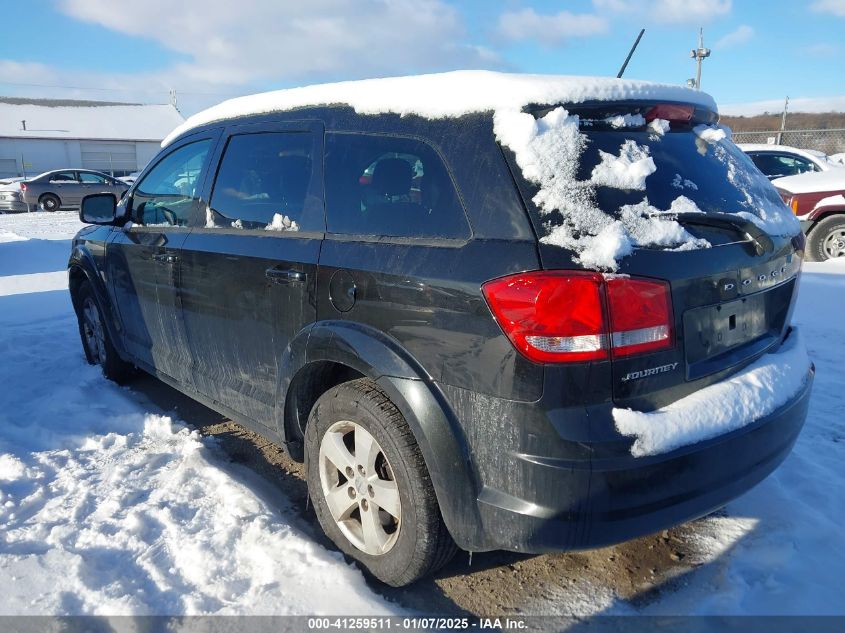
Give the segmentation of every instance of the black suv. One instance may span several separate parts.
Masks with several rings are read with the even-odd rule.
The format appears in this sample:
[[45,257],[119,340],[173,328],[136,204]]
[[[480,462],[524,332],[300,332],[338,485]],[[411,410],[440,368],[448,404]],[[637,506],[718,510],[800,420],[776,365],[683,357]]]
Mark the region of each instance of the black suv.
[[[561,104],[579,118],[584,150],[576,170],[586,180],[605,155],[633,140],[647,149],[658,168],[644,190],[601,187],[593,201],[611,213],[646,196],[665,210],[681,191],[704,212],[673,215],[705,248],[636,247],[620,260],[615,274],[584,268],[584,256],[547,238],[567,217],[538,209],[538,185],[524,176],[514,153],[496,138],[492,111],[433,118],[409,114],[360,114],[348,105],[319,105],[240,116],[192,127],[165,146],[120,201],[105,193],[85,198],[80,216],[88,224],[74,239],[69,265],[70,289],[87,358],[118,382],[138,367],[305,459],[309,495],[322,528],[337,546],[384,582],[403,586],[445,564],[456,549],[534,552],[580,549],[615,543],[707,514],[757,484],[786,457],[804,422],[814,370],[803,368],[804,386],[769,414],[720,435],[653,454],[631,452],[635,439],[618,431],[614,410],[654,411],[731,377],[786,345],[803,247],[802,235],[770,236],[731,212],[743,207],[747,196],[694,128],[716,122],[716,113],[700,106],[632,101]],[[734,147],[745,177],[781,205],[774,189]],[[524,111],[542,118],[551,108],[528,107]],[[649,123],[664,111],[663,129]]]

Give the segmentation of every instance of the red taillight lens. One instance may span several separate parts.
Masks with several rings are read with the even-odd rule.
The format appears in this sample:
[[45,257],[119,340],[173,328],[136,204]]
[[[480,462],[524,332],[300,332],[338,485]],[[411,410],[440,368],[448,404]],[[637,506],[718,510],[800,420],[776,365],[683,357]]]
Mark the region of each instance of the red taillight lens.
[[668,283],[618,277],[606,279],[602,274],[576,271],[551,271],[522,273],[486,282],[482,287],[485,298],[501,328],[518,350],[534,362],[575,362],[607,359],[612,351],[614,355],[623,356],[672,347],[672,320]]
[[25,183],[21,183],[20,186],[21,191],[24,191],[24,193],[27,189],[27,184]]
[[598,273],[574,272],[532,272],[505,277],[487,282],[481,287],[486,299],[500,326],[516,348],[531,360],[538,362],[585,361],[608,358],[608,348],[604,312],[603,277]]
[[611,278],[606,281],[610,320],[610,338],[614,356],[628,356],[667,348],[672,346],[672,313],[670,299],[669,285],[665,282],[627,278]]
[[692,105],[672,104],[657,104],[648,110],[645,115],[646,122],[650,122],[656,119],[663,119],[671,122],[684,123],[689,123],[694,114],[694,108]]

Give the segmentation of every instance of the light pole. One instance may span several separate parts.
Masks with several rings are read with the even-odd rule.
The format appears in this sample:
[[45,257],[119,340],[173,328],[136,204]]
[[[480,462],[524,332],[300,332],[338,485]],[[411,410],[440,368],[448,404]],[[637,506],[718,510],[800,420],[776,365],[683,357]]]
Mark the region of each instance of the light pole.
[[701,90],[701,81],[702,61],[711,55],[711,50],[704,47],[703,38],[703,28],[700,28],[698,49],[691,50],[690,57],[696,60],[697,66],[696,78],[687,80],[687,85],[696,89]]

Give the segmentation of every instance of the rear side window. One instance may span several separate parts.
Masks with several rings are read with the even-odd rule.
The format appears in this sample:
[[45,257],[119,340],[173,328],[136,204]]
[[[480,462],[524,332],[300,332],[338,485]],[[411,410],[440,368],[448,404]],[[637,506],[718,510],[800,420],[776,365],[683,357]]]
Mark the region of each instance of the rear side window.
[[212,142],[207,139],[185,145],[170,153],[157,163],[136,187],[133,196],[133,209],[132,216],[134,221],[147,226],[184,226],[188,224],[197,206],[201,184],[200,176]]
[[58,172],[51,175],[49,179],[49,183],[65,183],[76,182],[76,177],[75,172]]
[[284,231],[300,230],[306,210],[314,197],[309,195],[313,170],[312,160],[313,136],[310,132],[264,132],[232,136],[227,144],[218,172],[209,204],[206,228],[262,229]]
[[400,237],[437,238],[466,238],[471,234],[465,215],[446,167],[435,150],[424,142],[411,138],[345,133],[328,133],[326,137],[326,193],[328,230],[332,233]]

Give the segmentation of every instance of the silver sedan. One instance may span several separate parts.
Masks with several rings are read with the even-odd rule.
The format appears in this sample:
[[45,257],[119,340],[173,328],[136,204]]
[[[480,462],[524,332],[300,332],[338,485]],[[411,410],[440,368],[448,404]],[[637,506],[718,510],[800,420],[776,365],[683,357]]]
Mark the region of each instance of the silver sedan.
[[28,205],[38,206],[41,210],[50,212],[65,208],[78,208],[84,196],[99,193],[112,193],[119,198],[130,186],[106,174],[90,170],[74,169],[66,169],[47,172],[21,183],[22,202]]

